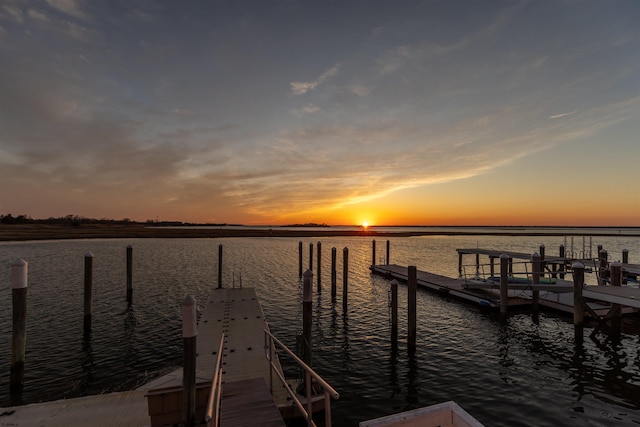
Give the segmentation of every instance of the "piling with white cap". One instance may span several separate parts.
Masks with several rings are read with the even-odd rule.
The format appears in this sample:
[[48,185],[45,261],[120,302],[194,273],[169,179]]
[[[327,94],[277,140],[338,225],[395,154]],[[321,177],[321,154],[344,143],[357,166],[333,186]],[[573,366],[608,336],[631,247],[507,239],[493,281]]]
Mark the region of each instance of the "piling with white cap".
[[26,346],[26,327],[27,305],[27,287],[28,263],[22,259],[16,259],[11,265],[12,306],[13,310],[12,357],[11,355],[10,385],[12,389],[22,387],[24,380],[24,370]]

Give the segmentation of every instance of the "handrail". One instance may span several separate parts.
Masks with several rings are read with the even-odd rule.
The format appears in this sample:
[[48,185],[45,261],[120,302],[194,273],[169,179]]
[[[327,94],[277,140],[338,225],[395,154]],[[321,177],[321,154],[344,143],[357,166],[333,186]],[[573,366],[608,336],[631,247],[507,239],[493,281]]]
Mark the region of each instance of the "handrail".
[[222,393],[221,387],[222,383],[222,358],[224,345],[225,335],[226,334],[222,333],[213,376],[212,384],[208,400],[205,416],[205,420],[210,427],[218,427],[220,419],[220,404]]
[[[324,391],[325,415],[325,427],[331,427],[331,409],[330,398],[339,399],[339,393],[332,387],[318,374],[287,347],[267,330],[265,328],[265,356],[270,364],[270,383],[272,382],[272,373],[275,371],[278,377],[286,389],[288,393],[306,420],[309,426],[316,426],[312,418],[311,383],[312,377]],[[279,346],[297,363],[302,367],[305,372],[306,397],[307,405],[306,409],[286,381],[283,374],[276,367],[273,361],[272,351],[272,342]],[[271,383],[271,392],[273,387]]]

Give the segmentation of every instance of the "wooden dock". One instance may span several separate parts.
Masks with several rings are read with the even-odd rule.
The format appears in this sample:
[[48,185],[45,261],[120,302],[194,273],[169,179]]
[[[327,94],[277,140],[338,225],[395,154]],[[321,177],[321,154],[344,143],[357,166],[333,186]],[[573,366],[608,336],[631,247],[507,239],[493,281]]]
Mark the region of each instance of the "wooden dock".
[[[458,279],[418,270],[417,275],[417,285],[443,296],[451,296],[468,302],[477,303],[484,307],[499,308],[500,304],[499,289],[499,283],[492,281]],[[532,291],[540,291],[539,304],[557,310],[568,313],[573,313],[573,290],[571,282],[558,280],[559,284],[545,284],[509,283],[509,306],[527,306],[531,305]],[[599,316],[604,316],[610,311],[610,303],[620,304],[628,308],[622,311],[628,313],[640,308],[640,289],[628,287],[606,286],[586,286],[583,292],[583,296],[591,300],[586,303],[593,312]],[[408,281],[408,267],[392,264],[390,265],[374,265],[370,267],[373,273],[404,282]]]
[[[196,405],[196,419],[204,419],[204,408],[207,397],[210,389],[222,334],[225,335],[222,359],[222,383],[221,420],[225,426],[238,426],[255,425],[258,420],[264,420],[269,425],[285,425],[278,408],[292,406],[286,390],[273,374],[273,393],[270,392],[270,366],[264,351],[264,330],[269,330],[263,311],[254,288],[235,288],[233,289],[214,289],[209,296],[198,325],[196,368],[197,382]],[[163,425],[175,419],[181,406],[182,372],[179,370],[164,377],[166,381],[147,392],[150,400],[149,408],[152,425]],[[160,401],[157,405],[151,404],[152,400]],[[281,369],[276,357],[277,366]]]

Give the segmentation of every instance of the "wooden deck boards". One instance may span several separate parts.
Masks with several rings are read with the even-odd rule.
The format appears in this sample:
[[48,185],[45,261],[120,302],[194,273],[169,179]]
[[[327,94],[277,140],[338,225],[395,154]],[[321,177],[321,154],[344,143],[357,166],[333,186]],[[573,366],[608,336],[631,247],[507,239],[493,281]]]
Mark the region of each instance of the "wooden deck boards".
[[285,424],[281,415],[275,404],[266,384],[262,378],[256,378],[252,379],[233,382],[223,385],[223,402],[220,425],[226,427],[262,426],[267,427],[285,426]]

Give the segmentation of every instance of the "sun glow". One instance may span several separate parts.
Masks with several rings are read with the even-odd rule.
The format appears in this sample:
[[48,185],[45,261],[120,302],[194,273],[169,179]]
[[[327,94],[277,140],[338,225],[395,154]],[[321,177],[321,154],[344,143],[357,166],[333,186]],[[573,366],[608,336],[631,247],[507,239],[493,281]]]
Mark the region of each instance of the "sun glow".
[[369,225],[368,221],[363,221],[362,224],[362,228],[367,229]]

